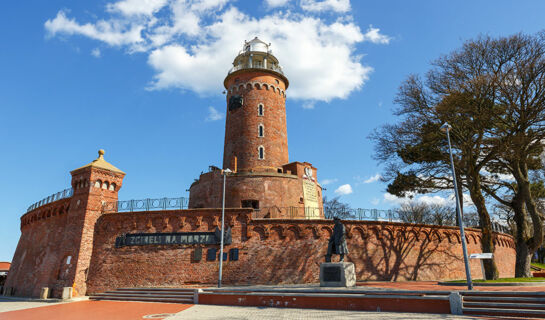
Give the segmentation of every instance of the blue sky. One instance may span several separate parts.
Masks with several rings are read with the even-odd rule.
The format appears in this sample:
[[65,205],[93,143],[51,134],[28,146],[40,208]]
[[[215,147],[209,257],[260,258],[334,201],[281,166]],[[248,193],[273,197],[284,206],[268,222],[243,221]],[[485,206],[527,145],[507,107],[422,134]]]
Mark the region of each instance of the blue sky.
[[[482,34],[497,36],[519,32],[534,33],[544,28],[545,1],[415,1],[278,0],[258,1],[104,0],[89,2],[61,0],[4,3],[0,12],[0,155],[0,198],[2,205],[2,222],[0,226],[0,261],[11,261],[19,236],[19,218],[33,202],[70,186],[69,171],[95,159],[99,148],[106,149],[105,159],[127,173],[119,199],[186,196],[189,185],[209,165],[220,165],[223,151],[225,97],[221,93],[223,79],[243,42],[257,36],[270,43],[290,81],[287,104],[288,134],[290,161],[309,161],[317,167],[319,180],[326,183],[328,197],[339,196],[354,207],[386,209],[396,205],[397,200],[385,195],[385,185],[376,179],[381,165],[372,160],[373,144],[366,138],[375,127],[396,119],[392,115],[393,99],[400,84],[410,73],[425,74],[431,61],[459,47],[464,41]],[[443,201],[440,195],[433,199],[430,194],[429,201]]]

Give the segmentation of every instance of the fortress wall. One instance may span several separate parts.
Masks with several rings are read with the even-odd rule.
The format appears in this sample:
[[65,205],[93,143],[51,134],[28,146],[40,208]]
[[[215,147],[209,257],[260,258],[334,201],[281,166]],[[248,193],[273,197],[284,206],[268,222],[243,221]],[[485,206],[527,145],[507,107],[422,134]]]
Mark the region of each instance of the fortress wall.
[[67,266],[65,262],[67,253],[62,250],[63,244],[63,238],[69,218],[69,210],[70,198],[66,198],[42,206],[27,213],[21,217],[21,234],[5,285],[8,288],[15,288],[15,295],[38,297],[42,287],[51,287],[55,293],[60,293],[63,286],[71,286],[72,284],[65,283],[65,277],[66,271],[73,267],[73,263]]
[[[126,233],[213,231],[220,223],[221,211],[217,209],[195,209],[170,211],[106,214],[100,217],[96,224],[92,259],[87,281],[88,295],[120,287],[174,287],[191,284],[212,285],[217,284],[218,260],[206,261],[207,248],[219,248],[219,244],[203,246],[202,260],[197,262],[192,259],[196,245],[156,245],[115,247],[115,238]],[[240,249],[238,261],[224,261],[223,283],[227,285],[317,283],[319,275],[319,264],[324,261],[328,239],[332,231],[333,223],[329,220],[251,219],[251,211],[247,209],[226,209],[226,223],[232,226],[232,244],[225,246],[225,252],[232,248]],[[444,227],[368,221],[346,221],[348,247],[350,251],[347,260],[355,263],[358,280],[443,280],[464,278],[465,274],[458,229],[454,227]],[[515,253],[512,236],[497,233],[496,260],[501,277],[512,277],[514,273]],[[480,253],[480,232],[475,229],[466,229],[469,253]],[[471,261],[471,271],[474,278],[482,277],[479,261]]]

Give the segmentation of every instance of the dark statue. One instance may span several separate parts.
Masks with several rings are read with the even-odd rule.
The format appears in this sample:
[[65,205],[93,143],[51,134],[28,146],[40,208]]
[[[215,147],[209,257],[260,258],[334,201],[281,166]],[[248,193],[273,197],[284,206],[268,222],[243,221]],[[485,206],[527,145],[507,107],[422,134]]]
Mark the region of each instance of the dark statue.
[[230,111],[238,109],[238,108],[242,107],[243,103],[243,100],[242,96],[236,95],[234,95],[229,98],[228,106],[228,110]]
[[340,262],[344,261],[344,255],[349,253],[346,242],[346,231],[344,226],[341,221],[338,217],[334,217],[334,223],[335,223],[334,227],[333,232],[329,240],[328,245],[327,253],[325,258],[327,262],[331,262],[331,254],[340,254]]

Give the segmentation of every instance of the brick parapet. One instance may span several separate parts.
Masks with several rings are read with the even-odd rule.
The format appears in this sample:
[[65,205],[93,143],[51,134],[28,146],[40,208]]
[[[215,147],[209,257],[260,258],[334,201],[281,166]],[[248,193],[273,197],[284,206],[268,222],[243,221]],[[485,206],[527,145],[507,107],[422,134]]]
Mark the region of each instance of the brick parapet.
[[66,213],[68,211],[71,198],[65,198],[43,205],[28,212],[22,215],[20,219],[21,221],[21,230],[25,227],[35,222]]

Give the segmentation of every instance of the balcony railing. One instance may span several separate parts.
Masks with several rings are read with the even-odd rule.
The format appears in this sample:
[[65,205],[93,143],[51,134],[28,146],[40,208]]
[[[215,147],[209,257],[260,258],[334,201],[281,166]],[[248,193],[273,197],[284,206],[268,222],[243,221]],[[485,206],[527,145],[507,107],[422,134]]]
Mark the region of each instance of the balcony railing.
[[73,188],[69,188],[62,191],[53,194],[35,203],[28,207],[27,212],[31,211],[46,204],[62,199],[71,197],[73,194]]
[[133,200],[123,201],[105,202],[103,205],[102,212],[105,213],[126,212],[143,211],[153,211],[175,209],[187,209],[188,203],[188,199],[183,197],[178,198],[165,198]]
[[228,74],[230,74],[236,71],[244,69],[258,69],[271,70],[279,73],[283,75],[284,75],[282,68],[283,67],[277,66],[273,66],[267,65],[266,67],[261,64],[255,64],[255,63],[251,65],[248,64],[235,66],[229,70]]

